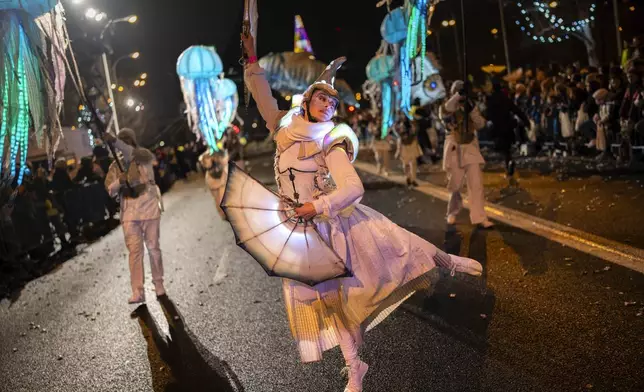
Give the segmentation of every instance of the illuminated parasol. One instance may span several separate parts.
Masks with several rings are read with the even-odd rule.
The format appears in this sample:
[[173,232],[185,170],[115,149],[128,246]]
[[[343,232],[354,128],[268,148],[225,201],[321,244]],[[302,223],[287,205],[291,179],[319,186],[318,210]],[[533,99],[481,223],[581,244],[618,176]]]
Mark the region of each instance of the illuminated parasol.
[[224,196],[221,205],[235,234],[237,244],[252,256],[269,275],[296,280],[311,286],[335,278],[349,276],[349,272],[341,258],[326,243],[320,235],[314,223],[294,216],[294,202],[270,190],[230,161],[228,179]]

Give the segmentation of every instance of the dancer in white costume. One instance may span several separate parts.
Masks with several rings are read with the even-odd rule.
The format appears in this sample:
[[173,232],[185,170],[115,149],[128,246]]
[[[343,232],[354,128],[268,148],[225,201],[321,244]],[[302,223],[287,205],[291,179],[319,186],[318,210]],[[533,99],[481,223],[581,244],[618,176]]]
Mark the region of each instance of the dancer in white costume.
[[482,274],[482,266],[474,260],[446,254],[430,243],[398,226],[376,211],[359,203],[364,191],[361,181],[351,163],[357,155],[358,139],[347,124],[334,124],[331,120],[339,100],[337,91],[334,87],[335,73],[346,59],[340,58],[331,63],[317,81],[306,90],[301,107],[297,107],[288,112],[280,111],[255,55],[252,36],[243,36],[244,46],[249,57],[245,72],[245,80],[276,143],[275,171],[279,192],[303,205],[295,211],[302,218],[313,219],[321,236],[345,262],[353,276],[324,282],[313,288],[292,280],[283,279],[283,288],[287,313],[292,334],[297,343],[302,361],[307,362],[320,360],[323,352],[339,345],[347,365],[349,380],[344,392],[359,392],[369,366],[358,357],[358,348],[363,341],[364,332],[379,323],[416,290],[427,288],[429,284],[429,272],[437,266],[474,275]]

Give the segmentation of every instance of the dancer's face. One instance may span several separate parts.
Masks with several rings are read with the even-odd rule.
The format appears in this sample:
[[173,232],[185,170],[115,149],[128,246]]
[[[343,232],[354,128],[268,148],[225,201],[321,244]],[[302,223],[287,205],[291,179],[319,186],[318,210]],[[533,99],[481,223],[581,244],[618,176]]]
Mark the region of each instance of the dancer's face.
[[313,94],[307,109],[311,118],[319,122],[324,122],[329,121],[333,118],[338,102],[337,100],[322,90],[316,90]]

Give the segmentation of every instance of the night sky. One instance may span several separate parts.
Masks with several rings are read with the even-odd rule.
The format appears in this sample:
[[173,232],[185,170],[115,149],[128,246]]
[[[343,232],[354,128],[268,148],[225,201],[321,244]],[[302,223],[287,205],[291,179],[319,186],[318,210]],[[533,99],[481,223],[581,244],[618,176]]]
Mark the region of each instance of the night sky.
[[[138,61],[125,60],[117,67],[121,80],[130,81],[142,72],[149,74],[147,87],[137,90],[157,116],[170,118],[179,116],[179,105],[182,99],[175,67],[177,58],[188,46],[198,44],[215,45],[227,69],[234,67],[240,71],[237,61],[240,55],[239,36],[242,16],[243,0],[200,1],[196,0],[85,0],[80,4],[73,4],[73,0],[65,1],[69,24],[91,33],[97,31],[97,23],[81,19],[85,9],[91,6],[106,12],[111,19],[137,13],[140,19],[136,25],[119,24],[112,42],[116,57],[138,50],[142,56]],[[364,67],[379,47],[380,41],[379,27],[386,12],[386,8],[375,8],[376,0],[328,0],[324,1],[258,0],[260,18],[259,23],[258,54],[293,50],[293,15],[301,14],[317,58],[325,62],[346,54],[349,60],[338,75],[346,80],[358,91],[364,79]],[[469,69],[475,71],[482,65],[491,63],[504,64],[502,40],[489,34],[491,28],[500,26],[497,0],[466,0]],[[542,64],[550,60],[563,63],[586,58],[583,45],[573,40],[566,44],[554,45],[532,45],[512,23],[517,12],[516,5],[507,4],[506,17],[509,30],[511,59],[516,64]],[[616,58],[611,2],[598,2],[598,26],[595,31],[600,58]],[[455,28],[440,29],[442,61],[445,76],[458,77],[455,43]],[[436,29],[442,20],[455,18],[460,26],[459,1],[448,0],[439,4],[431,28]],[[624,37],[630,37],[629,31],[636,23],[626,21]],[[644,1],[636,0],[639,16],[644,8]],[[438,34],[433,34],[429,40],[435,49]]]

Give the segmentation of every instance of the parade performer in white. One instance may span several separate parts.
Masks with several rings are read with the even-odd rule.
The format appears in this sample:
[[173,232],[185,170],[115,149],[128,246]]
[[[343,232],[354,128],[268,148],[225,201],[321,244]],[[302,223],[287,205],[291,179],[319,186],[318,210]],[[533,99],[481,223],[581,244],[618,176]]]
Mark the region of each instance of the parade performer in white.
[[228,159],[229,157],[226,151],[220,151],[216,152],[206,151],[200,156],[199,161],[205,172],[205,182],[212,195],[216,205],[217,210],[222,219],[225,219],[225,215],[220,206],[223,198],[225,189],[228,172]]
[[160,236],[160,216],[163,208],[159,189],[155,183],[153,165],[156,157],[147,149],[138,147],[134,131],[125,127],[120,132],[117,139],[108,133],[104,136],[106,142],[114,142],[114,147],[122,153],[126,169],[122,174],[114,162],[111,166],[105,180],[105,185],[111,197],[120,196],[120,216],[127,248],[129,252],[129,264],[132,294],[128,302],[134,304],[145,302],[144,281],[144,243],[147,248],[149,254],[152,277],[157,298],[166,294],[163,282],[163,269],[162,256],[159,242]]
[[470,207],[470,219],[472,224],[487,229],[495,225],[488,219],[484,209],[485,203],[482,168],[480,167],[486,162],[481,154],[477,135],[477,131],[484,127],[486,123],[477,107],[470,103],[472,109],[469,114],[469,123],[466,130],[465,123],[465,106],[464,81],[454,81],[451,90],[451,96],[448,100],[440,109],[440,116],[445,125],[448,134],[444,143],[443,164],[443,169],[447,172],[448,182],[447,188],[450,193],[447,212],[447,223],[451,225],[455,224],[457,215],[463,207],[463,199],[461,193],[464,184],[467,183],[468,194]]
[[364,187],[352,164],[357,155],[359,142],[348,124],[336,124],[331,121],[339,101],[338,91],[334,87],[335,73],[346,59],[340,58],[331,63],[320,77],[304,92],[302,105],[287,112],[279,109],[255,55],[253,37],[243,36],[244,47],[248,56],[245,72],[245,81],[276,144],[275,173],[280,194],[293,200],[300,206],[294,212],[301,218],[313,221],[322,238],[341,258],[351,273],[351,277],[328,280],[313,287],[288,279],[283,279],[283,291],[289,323],[303,362],[320,361],[323,352],[339,345],[346,362],[349,378],[345,392],[360,392],[368,366],[358,356],[358,347],[362,344],[364,333],[380,322],[417,290],[428,288],[430,283],[429,272],[438,266],[476,276],[481,275],[483,267],[474,260],[445,253],[430,243],[398,226],[376,211],[359,203],[364,193]]

